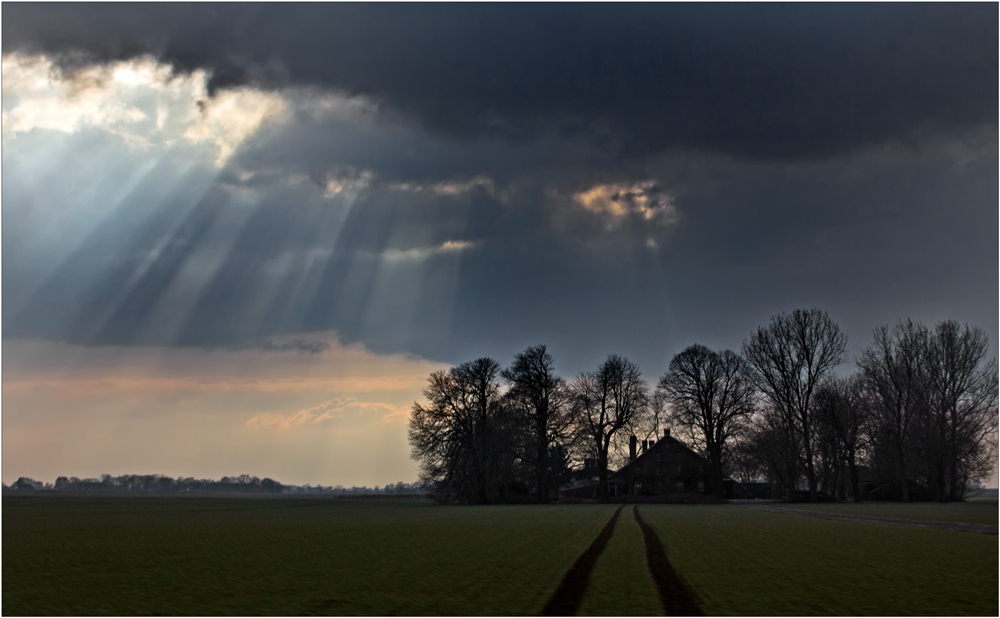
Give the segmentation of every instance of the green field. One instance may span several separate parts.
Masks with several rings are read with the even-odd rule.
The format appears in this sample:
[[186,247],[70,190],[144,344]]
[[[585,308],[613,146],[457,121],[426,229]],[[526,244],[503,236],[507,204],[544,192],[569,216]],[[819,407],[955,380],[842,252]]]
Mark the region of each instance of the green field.
[[642,507],[650,524],[657,530],[673,566],[699,594],[707,614],[776,615],[998,615],[998,539],[997,535],[893,525],[836,521],[757,511],[732,505],[687,507]]
[[614,534],[596,565],[579,611],[579,615],[600,616],[635,615],[639,616],[662,615],[660,601],[646,562],[643,534],[632,513],[631,506],[626,505],[616,525]]
[[533,614],[542,607],[567,567],[584,551],[614,511],[614,506],[554,507],[440,507],[424,501],[277,500],[135,498],[113,499],[5,498],[3,502],[3,614],[278,614],[405,614]]
[[[233,499],[4,497],[3,504],[3,615],[192,614],[532,615],[539,612],[577,557],[588,547],[615,510],[615,505],[444,507],[422,500]],[[643,518],[656,529],[675,568],[697,593],[708,614],[950,614],[997,615],[997,535],[834,521],[755,511],[738,506],[642,505]],[[647,567],[642,534],[627,505],[603,554],[599,558],[579,611],[585,615],[650,615],[662,611]]]
[[817,504],[777,504],[782,508],[793,508],[834,514],[903,519],[918,521],[949,523],[961,523],[998,526],[998,502],[994,500],[974,500],[969,502],[955,503],[905,503],[869,502],[859,504],[845,503]]

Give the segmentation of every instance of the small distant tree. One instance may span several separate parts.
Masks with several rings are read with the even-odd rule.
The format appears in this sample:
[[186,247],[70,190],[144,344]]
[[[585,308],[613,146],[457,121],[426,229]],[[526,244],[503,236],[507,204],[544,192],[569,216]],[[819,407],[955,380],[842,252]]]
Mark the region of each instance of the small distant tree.
[[748,374],[748,369],[740,356],[729,350],[718,353],[696,344],[675,355],[671,361],[667,373],[660,379],[659,388],[671,406],[671,419],[680,427],[689,430],[696,443],[706,453],[709,466],[709,488],[716,495],[723,494],[723,457],[728,441],[739,432],[753,411],[755,388]]
[[582,374],[572,384],[573,403],[577,416],[577,431],[597,460],[599,484],[598,493],[601,502],[609,502],[608,483],[608,462],[613,440],[623,430],[636,424],[646,412],[650,400],[649,387],[642,377],[638,365],[619,355],[611,354],[594,372]]
[[28,490],[37,490],[42,489],[43,483],[28,477],[19,477],[11,486],[12,489],[21,491]]

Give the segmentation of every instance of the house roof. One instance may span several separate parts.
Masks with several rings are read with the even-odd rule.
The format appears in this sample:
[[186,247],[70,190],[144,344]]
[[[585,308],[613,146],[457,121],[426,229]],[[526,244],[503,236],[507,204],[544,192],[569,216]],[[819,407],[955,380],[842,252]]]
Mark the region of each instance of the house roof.
[[630,466],[639,462],[656,450],[668,448],[675,449],[680,449],[686,451],[699,460],[705,461],[703,457],[684,443],[671,436],[664,436],[659,439],[651,446],[641,453],[637,454],[635,459],[624,466],[609,476],[609,480],[615,479],[624,476]]

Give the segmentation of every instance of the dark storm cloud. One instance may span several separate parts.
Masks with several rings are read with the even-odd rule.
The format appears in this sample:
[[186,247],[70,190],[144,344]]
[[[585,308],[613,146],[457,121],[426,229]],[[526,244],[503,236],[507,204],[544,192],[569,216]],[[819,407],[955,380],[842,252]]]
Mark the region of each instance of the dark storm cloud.
[[[548,343],[568,375],[594,367],[609,352],[624,353],[655,375],[674,353],[693,342],[732,348],[773,314],[804,306],[826,308],[851,336],[852,353],[867,344],[872,328],[907,316],[930,323],[949,317],[984,326],[995,340],[997,223],[996,134],[987,130],[976,139],[914,148],[896,147],[825,162],[749,162],[677,152],[636,164],[617,161],[591,144],[550,137],[515,145],[501,139],[454,142],[393,120],[371,123],[325,118],[300,118],[247,144],[208,185],[178,175],[176,162],[161,162],[45,280],[20,251],[20,210],[45,201],[86,206],[69,195],[49,195],[23,161],[42,159],[54,137],[41,134],[5,150],[4,336],[30,336],[93,344],[144,344],[244,348],[302,339],[299,333],[336,330],[345,342],[361,342],[373,352],[407,352],[454,363],[486,354],[505,360],[527,345]],[[616,221],[582,208],[573,196],[605,182],[611,199],[646,181],[656,197],[670,194],[681,216],[667,227],[637,216]],[[68,152],[90,152],[111,138],[84,132],[65,137]],[[25,297],[18,280],[44,279],[41,289]],[[433,190],[449,181],[466,187],[454,195]],[[344,185],[341,194],[327,195],[331,178]],[[447,242],[470,243],[460,251],[441,250]],[[493,183],[469,183],[476,174],[488,174]],[[118,154],[131,166],[134,156],[127,149]],[[73,157],[71,168],[86,165],[85,158]],[[260,201],[245,204],[244,193]]]
[[[635,358],[651,376],[662,371],[673,354],[693,342],[736,349],[747,334],[778,312],[813,306],[828,310],[850,336],[851,353],[868,344],[873,327],[909,317],[929,323],[950,317],[982,326],[997,337],[997,5],[624,5],[6,5],[3,50],[66,52],[68,64],[151,53],[186,69],[211,68],[218,86],[248,83],[276,88],[291,110],[290,118],[260,131],[218,169],[202,169],[195,181],[181,173],[183,151],[156,165],[110,214],[93,205],[108,202],[119,179],[139,171],[142,157],[110,134],[32,131],[4,144],[4,336],[60,339],[83,343],[313,350],[309,332],[328,330],[377,352],[405,352],[453,363],[488,354],[504,361],[529,344],[548,343],[566,375],[593,368],[609,351]],[[53,203],[84,222],[97,210],[101,223],[76,246],[54,247],[44,233]],[[376,97],[375,111],[322,112],[326,88]],[[643,200],[676,208],[676,217],[645,217]],[[77,195],[97,173],[106,175],[102,186]]]
[[753,158],[821,157],[850,152],[889,140],[912,140],[933,132],[953,133],[996,122],[998,79],[997,4],[681,4],[677,5],[373,4],[218,5],[12,4],[3,6],[3,51],[54,52],[70,63],[151,53],[184,69],[211,68],[217,87],[247,82],[266,85],[313,84],[373,96],[418,119],[432,130],[455,136],[497,134],[517,138],[554,130],[561,134],[583,134],[609,149],[628,154],[651,153],[672,147],[716,151]]

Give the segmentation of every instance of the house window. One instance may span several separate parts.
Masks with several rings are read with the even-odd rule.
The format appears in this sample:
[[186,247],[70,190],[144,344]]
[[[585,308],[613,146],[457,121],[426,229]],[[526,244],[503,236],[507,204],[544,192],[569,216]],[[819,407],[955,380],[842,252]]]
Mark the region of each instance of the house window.
[[655,456],[655,463],[659,464],[660,462],[660,455],[658,452]]
[[640,494],[641,492],[641,483],[640,481],[636,481],[634,485],[634,494]]
[[655,475],[658,476],[661,474],[661,471],[659,466],[656,466],[655,469]]

